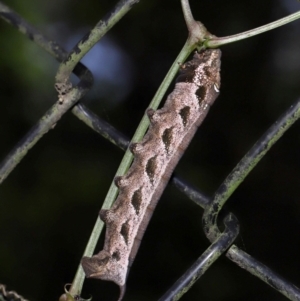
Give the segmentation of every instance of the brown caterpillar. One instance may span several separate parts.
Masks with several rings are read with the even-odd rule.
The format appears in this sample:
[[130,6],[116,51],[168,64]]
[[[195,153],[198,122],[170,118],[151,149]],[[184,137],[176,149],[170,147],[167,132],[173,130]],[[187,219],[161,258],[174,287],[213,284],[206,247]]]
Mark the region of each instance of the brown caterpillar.
[[146,111],[150,121],[150,127],[142,141],[131,145],[130,149],[134,156],[134,161],[125,176],[115,178],[115,183],[119,189],[119,194],[111,209],[100,211],[100,217],[106,224],[106,232],[105,243],[102,251],[90,258],[86,257],[82,258],[82,266],[87,277],[112,281],[119,285],[121,292],[119,300],[123,297],[125,290],[125,284],[128,271],[133,262],[142,238],[156,205],[178,162],[194,135],[197,129],[203,121],[207,114],[209,109],[219,94],[220,78],[221,51],[217,49],[208,49],[194,55],[193,59],[181,66],[174,90],[168,97],[163,107],[156,111],[150,109]]

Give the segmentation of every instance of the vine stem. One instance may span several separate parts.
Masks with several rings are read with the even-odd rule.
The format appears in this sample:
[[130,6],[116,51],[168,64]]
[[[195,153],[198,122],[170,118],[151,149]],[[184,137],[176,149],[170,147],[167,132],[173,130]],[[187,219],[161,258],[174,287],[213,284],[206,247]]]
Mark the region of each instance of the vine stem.
[[235,42],[252,37],[253,36],[266,32],[286,24],[294,21],[300,18],[300,11],[283,18],[257,28],[248,31],[233,35],[225,37],[220,38],[214,37],[205,43],[206,47],[210,48],[214,48],[227,44]]
[[192,12],[189,4],[189,0],[181,0],[181,4],[184,17],[188,30],[189,34],[188,38],[187,43],[189,43],[192,50],[196,48],[197,47],[199,51],[203,46],[203,43],[208,39],[213,38],[214,36],[208,32],[204,25],[200,22],[195,20],[192,14]]
[[181,0],[181,4],[185,21],[190,32],[190,23],[191,25],[194,21],[195,22],[188,0]]

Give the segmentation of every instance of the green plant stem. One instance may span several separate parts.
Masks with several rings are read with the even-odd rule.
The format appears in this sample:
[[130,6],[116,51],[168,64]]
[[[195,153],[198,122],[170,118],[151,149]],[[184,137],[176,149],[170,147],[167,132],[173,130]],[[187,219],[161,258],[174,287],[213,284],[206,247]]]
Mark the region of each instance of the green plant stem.
[[200,50],[204,47],[203,43],[207,40],[214,37],[214,36],[209,33],[205,27],[201,22],[197,21],[193,18],[192,12],[189,4],[189,0],[181,0],[181,4],[185,21],[188,29],[189,34],[188,38],[188,42],[190,45],[191,49],[195,49],[197,46],[198,50]]
[[300,11],[283,18],[257,28],[241,33],[226,37],[218,38],[213,38],[207,41],[205,44],[208,48],[214,48],[227,44],[239,41],[240,40],[246,39],[251,37],[273,29],[294,21],[300,18]]
[[193,18],[192,12],[190,7],[189,2],[188,0],[181,0],[181,4],[184,17],[186,23],[188,28],[189,28],[189,24],[193,24],[191,23],[195,22],[194,17]]

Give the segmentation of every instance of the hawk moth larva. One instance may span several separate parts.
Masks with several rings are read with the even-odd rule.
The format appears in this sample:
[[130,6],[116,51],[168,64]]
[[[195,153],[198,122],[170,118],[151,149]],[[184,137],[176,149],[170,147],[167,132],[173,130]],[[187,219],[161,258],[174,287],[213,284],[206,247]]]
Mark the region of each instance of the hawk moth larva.
[[150,120],[150,128],[141,142],[132,144],[130,149],[134,155],[134,160],[128,172],[123,176],[115,178],[115,183],[119,189],[119,194],[111,209],[100,211],[100,217],[106,224],[106,234],[104,246],[102,251],[90,258],[86,257],[82,258],[82,265],[87,277],[95,278],[112,281],[119,285],[121,292],[119,300],[123,297],[128,270],[133,262],[145,230],[152,215],[154,209],[178,162],[194,135],[197,129],[203,121],[207,114],[209,109],[219,94],[220,80],[220,65],[221,51],[217,49],[208,49],[199,53],[195,53],[192,59],[181,66],[174,90],[168,97],[163,107],[156,111],[148,108],[147,113]]

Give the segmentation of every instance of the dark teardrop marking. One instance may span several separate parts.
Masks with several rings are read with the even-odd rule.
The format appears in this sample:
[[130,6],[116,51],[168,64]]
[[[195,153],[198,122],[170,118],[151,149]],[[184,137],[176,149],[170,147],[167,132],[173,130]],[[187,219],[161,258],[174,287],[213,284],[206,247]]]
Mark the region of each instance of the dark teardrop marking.
[[162,140],[165,146],[165,148],[168,154],[171,145],[172,139],[172,128],[168,128],[166,129],[165,129],[162,135]]
[[210,68],[209,67],[205,67],[203,69],[205,74],[209,79],[211,76]]
[[140,213],[140,210],[142,202],[142,193],[140,189],[135,191],[132,197],[131,202],[135,210],[137,215]]
[[190,107],[188,106],[186,106],[180,110],[179,115],[181,116],[184,127],[186,126],[189,119],[190,113]]
[[195,75],[195,70],[191,68],[182,68],[180,73],[176,80],[176,83],[182,82],[185,83],[193,83]]
[[193,83],[195,79],[196,71],[201,62],[201,56],[198,55],[200,54],[195,54],[192,60],[187,62],[181,66],[180,71],[180,73],[176,80],[176,83],[180,82],[189,83]]
[[128,244],[129,236],[129,231],[130,227],[128,223],[127,222],[123,224],[121,228],[121,231],[120,232],[124,239],[126,244]]
[[199,101],[200,104],[205,97],[206,95],[206,87],[202,86],[201,86],[197,89],[196,94],[196,95]]
[[146,172],[151,182],[153,183],[155,174],[156,164],[156,156],[155,156],[151,158],[150,158],[147,163],[146,166]]
[[112,258],[116,260],[117,261],[119,261],[121,258],[121,256],[119,252],[117,251],[112,254]]

